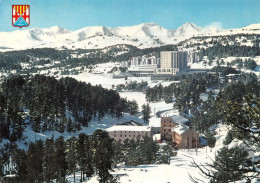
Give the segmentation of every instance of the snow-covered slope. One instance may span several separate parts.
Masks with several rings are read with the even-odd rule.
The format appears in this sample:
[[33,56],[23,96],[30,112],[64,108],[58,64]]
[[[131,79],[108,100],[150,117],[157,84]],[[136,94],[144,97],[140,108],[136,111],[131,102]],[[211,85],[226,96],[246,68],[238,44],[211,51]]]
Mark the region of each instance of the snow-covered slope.
[[241,29],[255,30],[260,30],[260,23],[256,24],[252,24]]
[[143,23],[141,24],[132,26],[111,28],[102,26],[92,26],[73,31],[70,31],[56,26],[48,28],[36,28],[25,30],[18,30],[11,32],[0,32],[0,51],[16,50],[32,48],[41,48],[45,47],[56,48],[60,48],[65,47],[70,48],[79,48],[88,49],[103,48],[109,46],[120,44],[128,44],[142,48],[155,47],[170,44],[175,44],[186,39],[196,36],[221,35],[227,35],[241,33],[260,33],[260,24],[253,24],[243,28],[230,30],[223,30],[220,26],[212,25],[204,27],[199,27],[192,23],[186,23],[178,28],[169,30],[155,23]]
[[191,37],[199,34],[202,30],[202,28],[192,23],[185,23],[185,24],[179,27],[174,34],[175,37],[185,36],[186,37]]

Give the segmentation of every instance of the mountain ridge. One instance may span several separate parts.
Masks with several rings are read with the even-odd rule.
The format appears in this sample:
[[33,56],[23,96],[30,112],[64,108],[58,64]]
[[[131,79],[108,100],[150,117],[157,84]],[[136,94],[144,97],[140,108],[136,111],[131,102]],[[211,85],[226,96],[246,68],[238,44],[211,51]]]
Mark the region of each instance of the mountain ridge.
[[[176,44],[192,37],[201,36],[224,35],[243,33],[255,33],[260,34],[260,24],[254,24],[238,29],[226,30],[218,25],[211,25],[203,27],[198,26],[191,22],[187,22],[176,29],[167,29],[156,23],[151,22],[131,26],[117,27],[113,28],[104,26],[89,26],[73,31],[58,26],[54,26],[47,28],[35,28],[24,30],[18,30],[11,32],[0,32],[0,51],[17,50],[35,48],[43,48],[47,47],[60,49],[64,47],[71,49],[77,48],[88,49],[103,48],[109,46],[120,44],[127,44],[142,48],[154,47],[171,44]],[[2,48],[11,48],[9,49],[4,49]]]

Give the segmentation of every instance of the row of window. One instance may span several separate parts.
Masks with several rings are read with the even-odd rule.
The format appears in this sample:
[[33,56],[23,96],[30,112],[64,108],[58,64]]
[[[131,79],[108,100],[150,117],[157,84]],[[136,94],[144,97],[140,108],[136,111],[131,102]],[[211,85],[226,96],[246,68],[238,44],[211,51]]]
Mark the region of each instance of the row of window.
[[[167,127],[168,127],[168,126],[166,126],[164,123],[164,127]],[[172,127],[171,126],[171,125],[170,123],[169,127]],[[173,126],[174,128],[174,125]]]
[[[135,133],[139,133],[137,134],[141,133],[145,133],[148,134],[148,132],[140,131],[142,132],[137,131],[139,132],[132,131]],[[128,133],[126,132],[130,133],[130,131],[124,131],[124,133]],[[123,133],[123,131],[120,131],[120,133]],[[116,133],[116,131],[113,132]]]
[[[124,137],[127,137],[125,138],[130,137],[131,139],[131,135],[125,135]],[[137,135],[139,136],[143,138],[145,136],[141,135]],[[136,135],[133,135],[134,139],[136,136]],[[120,137],[123,137],[123,136],[124,135],[120,135]],[[116,134],[114,136],[116,139]]]
[[[164,129],[164,131],[165,133],[167,129]],[[170,132],[171,130],[172,129],[167,130]]]

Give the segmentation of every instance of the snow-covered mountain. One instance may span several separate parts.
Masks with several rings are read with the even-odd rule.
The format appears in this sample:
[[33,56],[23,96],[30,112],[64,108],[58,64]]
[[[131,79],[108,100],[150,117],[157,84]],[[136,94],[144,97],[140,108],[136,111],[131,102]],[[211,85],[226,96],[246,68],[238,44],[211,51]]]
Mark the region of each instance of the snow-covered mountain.
[[178,28],[169,30],[155,23],[143,23],[141,24],[132,26],[111,28],[102,26],[92,26],[73,31],[67,30],[56,26],[48,28],[34,28],[26,30],[18,30],[11,32],[0,32],[0,51],[15,50],[34,48],[45,48],[43,47],[58,48],[66,47],[69,48],[77,48],[88,49],[103,48],[109,46],[120,44],[128,44],[142,48],[153,47],[170,44],[175,44],[186,39],[197,36],[222,35],[241,33],[260,33],[260,24],[253,24],[243,28],[231,30],[224,30],[218,26],[212,25],[204,27],[199,27],[192,23],[186,23]]
[[185,23],[185,24],[179,27],[174,34],[175,37],[181,37],[179,36],[190,37],[195,36],[199,34],[202,30],[202,28],[192,23]]

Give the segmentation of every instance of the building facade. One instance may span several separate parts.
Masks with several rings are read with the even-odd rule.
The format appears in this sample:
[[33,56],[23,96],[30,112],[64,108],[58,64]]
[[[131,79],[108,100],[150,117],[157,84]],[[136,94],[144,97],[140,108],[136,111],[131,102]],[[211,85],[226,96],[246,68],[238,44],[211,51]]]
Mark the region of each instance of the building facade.
[[115,125],[105,130],[109,133],[109,136],[114,140],[123,142],[127,139],[131,140],[132,139],[137,140],[137,138],[140,138],[142,141],[145,136],[152,137],[152,128],[148,126],[137,126],[119,125]]
[[156,70],[158,67],[159,62],[159,58],[154,57],[156,56],[151,57],[147,57],[143,56],[144,57],[134,57],[130,59],[130,66],[128,67],[128,71],[131,75],[139,77],[147,76],[151,76],[155,74]]
[[171,129],[172,142],[174,142],[178,148],[186,149],[197,148],[199,143],[199,133],[195,131],[189,127],[183,124],[180,124]]
[[194,148],[198,147],[199,139],[199,133],[193,130],[186,125],[187,123],[188,125],[189,120],[185,118],[180,115],[176,115],[178,116],[168,117],[162,117],[161,120],[161,140],[171,141],[176,144],[177,147],[182,148]]
[[164,52],[160,52],[160,66],[157,70],[156,74],[160,74],[165,75],[165,74],[172,75],[176,75],[188,72],[188,68],[187,63],[188,56],[186,51],[162,51]]
[[171,129],[176,126],[180,124],[185,124],[189,122],[189,120],[185,118],[180,115],[176,115],[178,116],[166,117],[161,117],[161,136],[162,140],[168,140],[168,141],[172,140],[172,136]]
[[188,55],[188,63],[192,64],[193,63],[198,63],[199,59],[198,55],[194,52],[189,52]]
[[162,117],[161,120],[161,139],[164,140],[170,141],[172,138],[171,129],[179,124],[176,124],[178,123],[173,122],[173,119],[169,117]]

